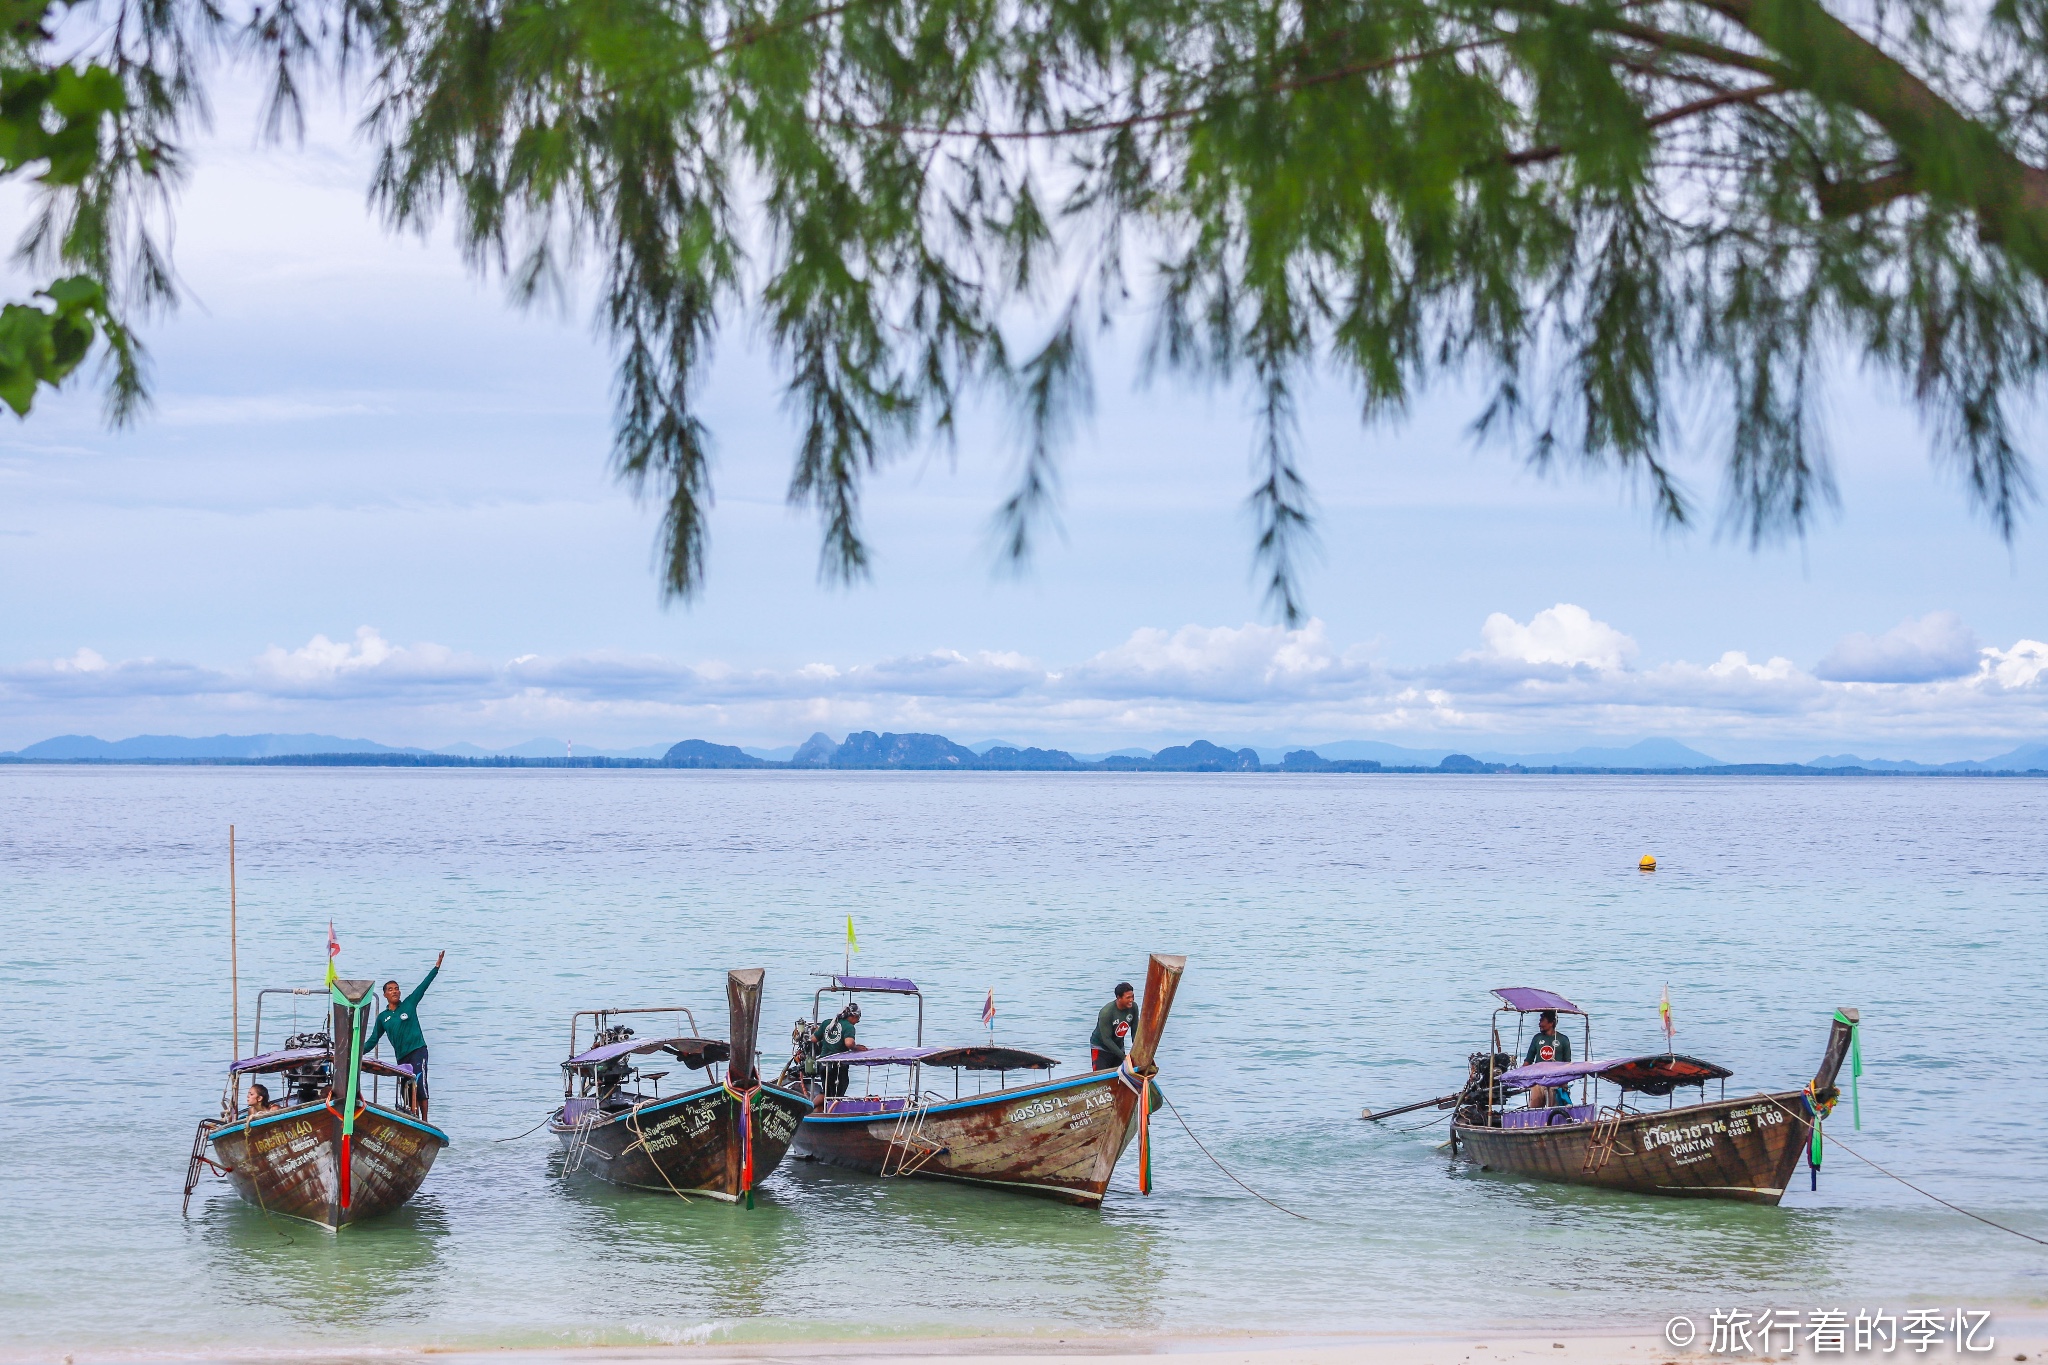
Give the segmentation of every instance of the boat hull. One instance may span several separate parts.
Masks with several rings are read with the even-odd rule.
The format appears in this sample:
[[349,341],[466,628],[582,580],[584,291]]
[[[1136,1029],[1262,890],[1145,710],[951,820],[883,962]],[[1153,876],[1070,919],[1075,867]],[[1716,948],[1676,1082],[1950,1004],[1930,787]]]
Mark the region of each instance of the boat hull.
[[[576,1168],[618,1186],[735,1201],[744,1193],[741,1105],[724,1086],[710,1086],[665,1100],[654,1101],[586,1125],[570,1124],[557,1109],[549,1127]],[[756,1186],[781,1163],[811,1102],[804,1096],[764,1084],[751,1097],[754,1182]]]
[[266,1211],[336,1229],[385,1214],[403,1205],[416,1193],[448,1138],[437,1128],[392,1110],[366,1104],[356,1118],[349,1153],[349,1198],[344,1208],[340,1191],[342,1123],[337,1111],[322,1103],[299,1106],[213,1129],[208,1137],[218,1162],[243,1198]]
[[1115,1070],[1012,1088],[964,1100],[934,1103],[906,1115],[902,1107],[878,1113],[813,1113],[800,1125],[794,1149],[799,1158],[879,1175],[953,1181],[1000,1187],[1078,1205],[1099,1206],[1120,1155],[1136,1133],[1139,1100],[1135,1088]]
[[1506,1171],[1564,1183],[1678,1197],[1723,1199],[1771,1205],[1779,1203],[1812,1132],[1811,1111],[1803,1091],[1789,1091],[1625,1115],[1619,1121],[1566,1123],[1548,1127],[1504,1128],[1453,1124],[1453,1153],[1488,1170]]

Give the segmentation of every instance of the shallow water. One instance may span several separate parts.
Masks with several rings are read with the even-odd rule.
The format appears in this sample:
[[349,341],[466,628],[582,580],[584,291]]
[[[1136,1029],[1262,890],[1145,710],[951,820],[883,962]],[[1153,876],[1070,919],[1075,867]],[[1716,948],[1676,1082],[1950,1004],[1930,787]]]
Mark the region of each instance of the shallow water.
[[[1658,992],[1669,982],[1681,1047],[1734,1067],[1736,1088],[1794,1086],[1813,1070],[1834,1005],[1864,1009],[1862,1132],[1839,1109],[1829,1133],[1961,1205],[2048,1236],[2048,1104],[2030,1078],[2048,916],[2047,783],[2007,781],[68,768],[0,767],[0,984],[10,1009],[0,1048],[0,1351],[16,1356],[364,1345],[547,1345],[940,1333],[1410,1330],[1454,1323],[1596,1324],[1731,1306],[2038,1306],[2048,1301],[2048,1252],[1943,1210],[1833,1149],[1815,1194],[1798,1184],[1779,1210],[1598,1194],[1450,1166],[1429,1112],[1378,1129],[1357,1112],[1453,1090],[1484,1033],[1492,985],[1541,984],[1593,1009],[1598,1053],[1656,1048]],[[1190,955],[1161,1055],[1162,1081],[1211,1152],[1304,1223],[1255,1202],[1206,1160],[1167,1114],[1156,1129],[1156,1194],[1140,1197],[1127,1160],[1100,1212],[992,1192],[785,1164],[752,1212],[561,1178],[544,1133],[509,1142],[549,1108],[572,1010],[602,1005],[688,1003],[718,1032],[726,966],[768,968],[763,1048],[772,1058],[823,972],[838,968],[848,913],[860,931],[859,969],[915,976],[927,991],[928,1040],[971,1039],[992,986],[999,1040],[1079,1061],[1096,1006],[1155,949]],[[238,825],[244,1043],[257,985],[317,983],[331,916],[345,973],[414,981],[444,946],[450,960],[421,1009],[434,1058],[436,1117],[455,1139],[409,1209],[341,1236],[271,1220],[212,1183],[179,1218],[180,1177],[194,1122],[214,1110],[229,1049],[226,825]],[[909,1041],[910,1015],[888,1000],[868,1009],[869,1041]]]

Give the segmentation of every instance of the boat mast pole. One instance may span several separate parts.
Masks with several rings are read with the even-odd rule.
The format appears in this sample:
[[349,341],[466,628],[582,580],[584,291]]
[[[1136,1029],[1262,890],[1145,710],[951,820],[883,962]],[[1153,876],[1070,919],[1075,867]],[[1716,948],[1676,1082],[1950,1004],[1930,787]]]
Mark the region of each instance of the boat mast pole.
[[239,1045],[238,943],[237,938],[237,898],[235,840],[235,826],[230,824],[230,937],[231,959],[231,1015],[234,1047],[233,1060],[240,1060]]

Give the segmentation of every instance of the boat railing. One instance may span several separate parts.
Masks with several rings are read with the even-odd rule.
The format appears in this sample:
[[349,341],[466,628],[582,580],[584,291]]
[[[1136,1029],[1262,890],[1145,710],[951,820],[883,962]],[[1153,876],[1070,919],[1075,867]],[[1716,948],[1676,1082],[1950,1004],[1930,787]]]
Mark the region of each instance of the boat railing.
[[580,1050],[577,1045],[579,1022],[582,1018],[591,1017],[594,1021],[593,1033],[601,1033],[606,1026],[605,1020],[612,1017],[631,1014],[682,1013],[689,1021],[692,1036],[703,1036],[692,1011],[687,1006],[658,1006],[578,1011],[572,1017],[568,1056],[576,1057]]

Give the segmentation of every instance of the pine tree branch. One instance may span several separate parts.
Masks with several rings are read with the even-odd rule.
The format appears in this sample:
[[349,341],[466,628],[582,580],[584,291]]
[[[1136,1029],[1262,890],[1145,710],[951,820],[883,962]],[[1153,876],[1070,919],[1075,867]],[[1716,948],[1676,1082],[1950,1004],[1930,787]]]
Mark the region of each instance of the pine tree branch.
[[[1773,84],[1741,90],[1722,92],[1677,106],[1645,119],[1644,126],[1652,129],[1664,126],[1731,104],[1753,104],[1769,96],[1786,93],[1786,87]],[[1505,164],[1518,167],[1543,163],[1564,156],[1568,150],[1561,143],[1507,154],[1501,159]]]
[[1976,214],[1981,237],[1998,244],[2035,274],[2048,278],[2048,171],[2026,163],[1989,128],[1956,107],[1918,75],[1813,0],[1695,0],[1709,10],[1742,26],[1776,52],[1787,68],[1789,84],[1858,111],[1882,129],[1896,145],[1922,194]]

